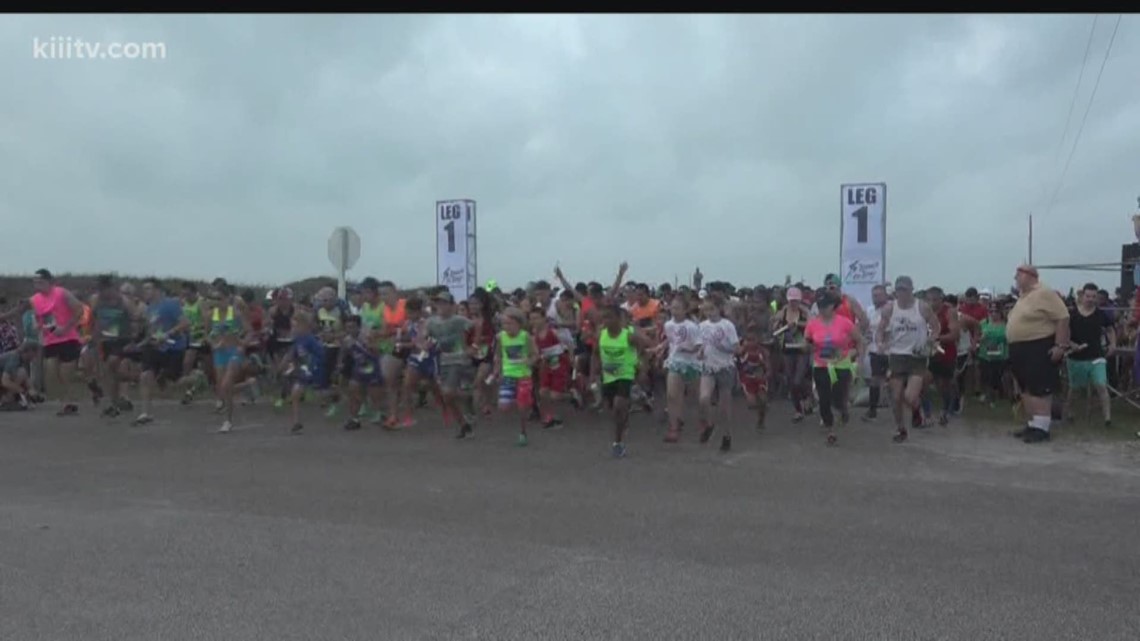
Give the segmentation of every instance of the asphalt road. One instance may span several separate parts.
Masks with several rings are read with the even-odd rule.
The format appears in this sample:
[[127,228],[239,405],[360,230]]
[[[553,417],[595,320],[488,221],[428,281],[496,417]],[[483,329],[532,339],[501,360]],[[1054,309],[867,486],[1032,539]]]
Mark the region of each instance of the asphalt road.
[[1130,640],[1140,639],[1140,457],[1134,445],[1058,442],[1029,447],[989,429],[957,425],[916,434],[906,445],[892,445],[887,425],[854,425],[829,449],[817,425],[791,426],[785,408],[776,408],[767,434],[739,428],[731,455],[698,445],[691,430],[679,446],[661,444],[659,427],[647,416],[635,416],[629,459],[611,460],[606,424],[598,416],[582,415],[560,432],[533,434],[530,447],[517,450],[507,421],[483,425],[472,441],[458,442],[432,418],[405,433],[347,432],[314,418],[303,436],[288,436],[288,419],[264,409],[239,415],[239,431],[217,436],[209,409],[163,406],[155,425],[139,429],[86,416],[58,420],[47,411],[0,415],[0,640],[198,640],[607,639]]

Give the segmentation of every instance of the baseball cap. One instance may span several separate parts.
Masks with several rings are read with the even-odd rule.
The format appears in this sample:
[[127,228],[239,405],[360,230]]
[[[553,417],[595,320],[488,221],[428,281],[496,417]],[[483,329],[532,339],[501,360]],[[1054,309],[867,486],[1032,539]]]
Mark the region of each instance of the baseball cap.
[[914,287],[913,280],[908,276],[900,276],[896,278],[895,285],[895,291],[901,288],[913,291]]
[[435,301],[447,303],[454,304],[454,298],[449,291],[442,291],[433,296],[431,300]]
[[841,285],[841,280],[837,274],[830,273],[825,276],[824,281],[825,286],[829,286],[833,285],[837,287]]
[[698,293],[698,297],[701,299],[705,299],[708,295],[708,291],[706,289],[702,288],[703,289],[700,289]]
[[799,288],[795,287],[790,287],[786,293],[786,297],[788,301],[803,301],[803,293]]

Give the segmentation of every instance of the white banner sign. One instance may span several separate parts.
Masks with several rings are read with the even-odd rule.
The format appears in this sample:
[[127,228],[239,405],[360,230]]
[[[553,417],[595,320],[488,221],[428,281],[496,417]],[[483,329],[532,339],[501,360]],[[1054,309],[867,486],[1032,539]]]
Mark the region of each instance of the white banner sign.
[[841,185],[841,252],[840,256],[842,287],[844,293],[855,298],[868,310],[872,309],[871,292],[874,285],[885,283],[887,278],[885,267],[886,249],[886,185],[882,183]]
[[436,202],[437,264],[437,284],[447,286],[457,303],[466,300],[477,287],[476,250],[476,203],[472,200],[449,200]]

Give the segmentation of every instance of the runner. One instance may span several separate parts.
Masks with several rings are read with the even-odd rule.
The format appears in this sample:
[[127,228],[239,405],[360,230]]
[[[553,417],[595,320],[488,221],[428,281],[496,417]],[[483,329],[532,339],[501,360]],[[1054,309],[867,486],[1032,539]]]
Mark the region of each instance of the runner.
[[55,284],[52,274],[46,268],[35,271],[32,282],[35,293],[31,298],[31,304],[41,336],[46,379],[58,386],[57,394],[61,401],[61,408],[56,416],[66,416],[78,414],[78,407],[74,401],[74,391],[71,381],[75,378],[77,364],[81,355],[81,346],[77,326],[82,319],[83,309],[82,303],[69,291]]
[[525,447],[528,443],[526,428],[530,410],[533,406],[533,370],[539,359],[538,348],[532,336],[523,329],[526,317],[519,308],[509,308],[503,312],[502,328],[497,337],[497,347],[494,358],[494,374],[489,384],[495,380],[499,381],[499,409],[505,412],[515,406],[520,417],[520,432],[516,442],[517,447]]
[[940,426],[947,426],[957,395],[956,375],[957,369],[957,349],[960,330],[957,313],[953,306],[944,300],[944,291],[939,287],[931,287],[926,291],[927,302],[938,317],[941,333],[938,337],[938,344],[942,348],[930,356],[929,370],[932,375],[942,403],[938,421]]
[[736,364],[740,383],[749,406],[757,412],[756,429],[764,430],[768,401],[768,349],[762,342],[758,331],[754,329],[745,334],[737,353]]
[[349,372],[349,418],[343,427],[350,432],[361,429],[361,417],[365,416],[369,402],[375,409],[381,406],[380,396],[382,381],[377,331],[363,327],[359,316],[352,316],[345,322],[345,338],[341,348],[342,360],[342,367]]
[[810,408],[811,386],[809,375],[811,363],[804,335],[809,318],[808,308],[804,307],[802,290],[798,287],[791,287],[786,291],[787,305],[776,313],[773,319],[774,329],[782,348],[784,367],[784,379],[794,408],[793,423],[800,423]]
[[[188,345],[184,355],[182,370],[187,386],[182,402],[189,405],[193,400],[195,395],[203,389],[216,384],[216,377],[206,335],[206,317],[211,311],[201,297],[196,284],[190,281],[184,281],[181,287],[182,311],[189,325],[188,336]],[[195,375],[196,370],[201,375]],[[200,366],[200,370],[195,369]]]
[[701,375],[701,363],[699,358],[701,343],[701,331],[699,326],[687,316],[688,306],[681,296],[674,298],[670,307],[672,316],[665,324],[662,341],[654,350],[659,354],[667,349],[667,356],[665,360],[667,413],[669,428],[665,438],[665,443],[677,443],[684,425],[684,402],[689,388],[699,386]]
[[916,298],[912,279],[907,276],[900,276],[895,280],[894,293],[895,300],[881,309],[879,322],[876,332],[876,341],[885,351],[888,358],[893,412],[896,424],[896,433],[892,440],[897,443],[904,442],[908,436],[906,420],[916,412],[921,412],[921,396],[934,337],[940,335],[941,329],[938,318],[926,303]]
[[[275,371],[281,372],[284,359],[291,351],[293,338],[292,320],[296,312],[293,299],[293,293],[290,287],[282,287],[271,291],[272,301],[266,313],[270,321],[267,350]],[[284,405],[285,401],[291,394],[291,381],[281,380],[279,394],[274,403],[274,408],[281,409]]]
[[[314,299],[316,310],[317,327],[325,359],[323,369],[329,377],[329,389],[323,400],[326,407],[326,418],[333,418],[338,413],[341,388],[341,359],[340,345],[344,342],[345,332],[344,323],[351,313],[347,303],[337,297],[336,290],[327,286],[320,289]],[[343,382],[347,382],[347,376]]]
[[714,410],[714,394],[722,401],[715,404],[723,420],[722,427],[721,452],[728,452],[731,448],[732,435],[731,428],[731,397],[737,381],[737,370],[733,359],[740,341],[736,328],[732,322],[722,316],[724,303],[721,295],[715,294],[703,301],[702,310],[706,319],[700,323],[700,347],[701,373],[699,395],[701,414],[699,442],[703,444],[708,442],[715,429],[717,416]]
[[[416,422],[413,415],[413,406],[421,383],[425,385],[442,405],[442,395],[437,381],[438,371],[438,356],[436,346],[427,334],[423,301],[419,298],[408,298],[403,308],[405,321],[402,329],[397,331],[395,354],[406,354],[403,381],[403,391],[398,395],[396,411],[384,424],[385,429],[396,429],[412,427]],[[397,417],[402,405],[405,417],[397,423]]]
[[148,278],[142,282],[142,296],[147,305],[147,336],[140,346],[140,359],[142,367],[140,386],[142,413],[134,420],[135,427],[152,423],[152,400],[159,385],[180,380],[186,345],[186,332],[189,326],[183,314],[181,305],[177,299],[167,297],[165,290],[161,282],[153,278]]
[[[805,330],[805,339],[813,347],[813,365],[812,376],[819,399],[819,407],[822,424],[828,429],[827,444],[832,445],[837,442],[834,423],[833,408],[840,411],[841,425],[849,423],[848,406],[848,396],[854,372],[854,363],[862,359],[865,343],[862,334],[849,318],[837,312],[841,304],[839,296],[829,291],[817,299],[818,316],[809,321]],[[856,357],[852,360],[852,348]]]
[[233,429],[234,393],[244,378],[243,363],[243,336],[248,336],[251,330],[246,317],[237,304],[231,287],[226,282],[218,280],[210,293],[211,313],[207,318],[207,334],[218,380],[217,389],[220,404],[218,409],[225,417],[218,433],[229,433]]
[[471,363],[475,370],[474,377],[473,402],[476,408],[481,410],[484,416],[490,416],[497,401],[497,390],[492,389],[486,382],[493,372],[493,358],[492,351],[497,330],[495,316],[495,304],[489,294],[484,290],[477,290],[475,295],[469,301],[469,307],[473,323],[470,332],[469,342],[471,346]]
[[129,403],[124,402],[121,391],[120,368],[124,350],[131,341],[135,309],[125,298],[110,276],[100,276],[97,282],[98,291],[93,298],[91,304],[94,319],[93,346],[94,353],[103,359],[101,370],[104,385],[110,396],[110,403],[102,414],[106,417],[118,417],[124,409],[130,411]]
[[1037,269],[1030,265],[1020,265],[1015,273],[1015,279],[1020,295],[1009,315],[1006,330],[1010,353],[1010,366],[1021,393],[1021,403],[1031,418],[1025,427],[1012,434],[1030,444],[1049,440],[1052,415],[1052,395],[1059,390],[1059,364],[1070,347],[1069,312],[1060,296],[1040,283]]
[[877,417],[877,411],[881,401],[881,390],[889,368],[889,359],[882,344],[877,340],[877,329],[880,323],[882,311],[890,302],[885,285],[875,285],[872,289],[872,296],[873,308],[869,314],[869,318],[872,334],[868,347],[871,378],[868,381],[868,408],[862,419],[873,422]]
[[1105,427],[1111,427],[1111,401],[1108,389],[1106,354],[1115,350],[1117,337],[1112,320],[1098,307],[1098,289],[1094,283],[1087,283],[1081,290],[1077,306],[1070,313],[1070,327],[1072,347],[1067,353],[1067,369],[1069,386],[1066,405],[1069,420],[1073,420],[1072,403],[1075,390],[1091,386],[1099,398]]
[[979,401],[983,403],[988,401],[991,408],[995,406],[997,398],[1006,397],[1005,375],[1008,370],[1008,346],[1006,338],[1006,325],[1005,314],[1001,304],[994,302],[989,305],[988,318],[981,322],[978,352],[979,366],[981,380]]
[[555,403],[569,399],[569,389],[573,365],[564,339],[551,327],[548,316],[538,309],[530,311],[530,328],[540,355],[538,367],[539,393],[538,405],[544,429],[558,429],[564,424],[562,418],[555,414],[553,407]]
[[[630,398],[639,359],[637,350],[652,348],[651,343],[634,328],[625,325],[622,311],[619,306],[611,304],[601,309],[601,324],[591,370],[596,385],[600,378],[602,400],[611,407],[614,423],[614,440],[611,447],[611,454],[616,458],[624,458],[627,454],[625,436],[628,429]],[[624,274],[625,263],[619,274]]]
[[291,383],[290,397],[292,420],[291,434],[302,433],[304,428],[300,415],[301,403],[308,390],[312,390],[322,395],[329,388],[329,371],[326,367],[326,355],[321,341],[313,332],[314,323],[311,316],[306,312],[298,310],[291,320],[290,349],[283,359],[283,378]]
[[455,298],[445,289],[432,297],[436,314],[427,320],[426,337],[437,346],[439,366],[439,383],[442,399],[441,403],[445,426],[453,417],[459,424],[456,438],[461,439],[472,436],[474,431],[475,411],[472,395],[476,372],[472,360],[476,350],[473,344],[473,323],[468,319],[456,314]]
[[[634,286],[629,313],[632,321],[653,345],[658,341],[656,321],[661,309],[660,301],[651,297],[649,286],[643,282]],[[638,368],[637,384],[632,391],[633,400],[640,401],[643,410],[652,415],[656,372],[650,353],[646,352],[641,355]]]

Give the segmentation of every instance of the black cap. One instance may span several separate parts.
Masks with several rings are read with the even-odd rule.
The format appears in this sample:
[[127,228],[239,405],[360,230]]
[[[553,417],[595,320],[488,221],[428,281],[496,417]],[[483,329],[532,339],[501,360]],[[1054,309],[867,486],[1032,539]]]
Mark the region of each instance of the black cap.
[[360,284],[360,288],[364,290],[374,291],[378,291],[380,287],[380,282],[375,278],[370,276],[363,279]]
[[978,296],[978,290],[974,287],[970,286],[965,292],[965,297],[973,298]]
[[35,276],[41,279],[49,281],[53,281],[53,276],[51,272],[45,268],[40,268],[34,272]]

